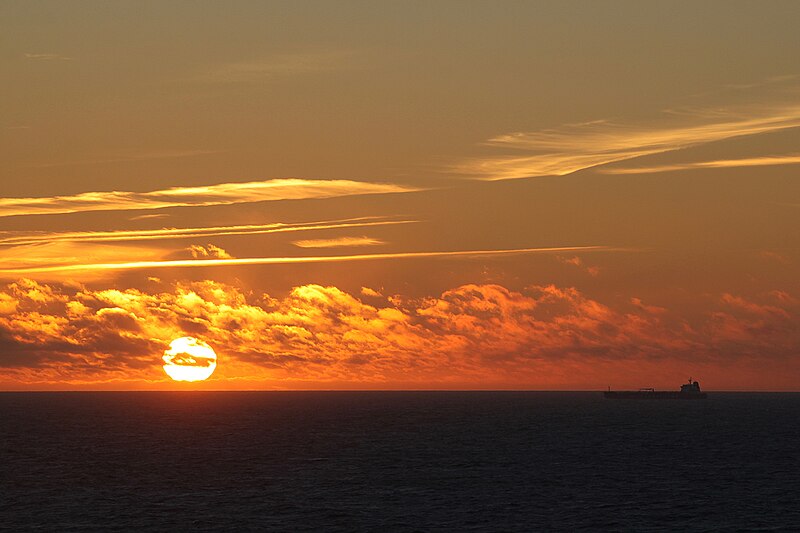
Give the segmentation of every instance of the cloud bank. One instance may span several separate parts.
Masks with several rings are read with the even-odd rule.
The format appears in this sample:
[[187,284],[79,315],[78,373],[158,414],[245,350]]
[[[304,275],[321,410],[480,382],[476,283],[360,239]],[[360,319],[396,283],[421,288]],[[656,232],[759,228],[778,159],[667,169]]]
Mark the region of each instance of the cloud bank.
[[0,290],[0,364],[7,378],[22,383],[52,382],[87,383],[114,380],[166,380],[160,369],[160,355],[172,339],[187,335],[204,339],[219,353],[220,365],[213,379],[236,379],[390,384],[413,381],[433,385],[455,380],[479,385],[489,379],[535,379],[544,369],[636,360],[637,366],[672,359],[685,367],[747,359],[763,363],[795,360],[799,338],[798,300],[785,292],[768,293],[754,300],[728,294],[720,295],[699,323],[689,323],[664,308],[645,304],[635,298],[614,306],[590,298],[575,288],[532,285],[518,292],[499,285],[463,285],[436,296],[414,299],[396,295],[385,298],[371,291],[372,305],[338,288],[310,285],[296,287],[284,298],[248,295],[243,289],[211,281],[180,283],[163,292],[149,293],[133,289],[94,290],[46,285],[23,279]]

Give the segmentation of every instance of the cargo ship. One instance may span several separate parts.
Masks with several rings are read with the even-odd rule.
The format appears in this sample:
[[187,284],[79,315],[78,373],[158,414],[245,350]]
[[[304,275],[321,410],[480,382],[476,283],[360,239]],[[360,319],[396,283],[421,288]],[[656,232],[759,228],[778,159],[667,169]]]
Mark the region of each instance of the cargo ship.
[[688,400],[703,399],[707,399],[707,394],[701,391],[699,383],[689,378],[689,382],[681,386],[680,391],[657,391],[652,388],[643,388],[636,391],[612,391],[609,386],[609,391],[604,391],[605,398],[610,399],[621,399],[652,400],[673,399]]

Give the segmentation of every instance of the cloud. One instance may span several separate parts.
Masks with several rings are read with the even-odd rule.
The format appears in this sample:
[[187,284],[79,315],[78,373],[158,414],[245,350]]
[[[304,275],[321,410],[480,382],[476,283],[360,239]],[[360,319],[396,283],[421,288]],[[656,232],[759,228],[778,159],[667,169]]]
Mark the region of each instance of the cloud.
[[790,264],[791,260],[784,255],[775,251],[769,250],[762,250],[758,252],[758,256],[763,259],[767,260],[781,264]]
[[362,287],[360,291],[362,295],[370,297],[381,297],[382,295],[381,293],[375,290],[368,287]]
[[599,267],[595,266],[591,266],[585,265],[584,261],[580,257],[576,256],[571,257],[567,258],[560,256],[556,256],[556,259],[560,262],[564,264],[573,266],[578,268],[582,270],[588,274],[593,277],[597,277],[600,273]]
[[612,251],[621,251],[621,249],[599,246],[575,246],[571,247],[553,247],[510,249],[450,251],[381,253],[327,256],[264,257],[225,259],[197,259],[136,261],[130,262],[80,263],[39,266],[18,266],[10,268],[0,267],[0,277],[10,277],[48,275],[56,274],[60,275],[87,276],[104,271],[114,271],[169,268],[242,266],[251,265],[318,263],[395,259],[463,257],[498,256],[536,253]]
[[0,293],[0,314],[10,314],[15,313],[18,305],[18,301],[15,298],[8,294]]
[[170,215],[163,213],[159,214],[148,214],[131,217],[128,220],[134,221],[151,219],[168,218],[169,216]]
[[0,301],[15,301],[0,316],[0,362],[8,379],[20,381],[97,382],[117,379],[167,381],[160,368],[160,356],[172,339],[188,335],[207,341],[221,357],[215,380],[248,379],[389,384],[395,382],[445,383],[454,380],[479,386],[489,379],[532,379],[547,368],[622,362],[682,361],[684,366],[707,364],[746,356],[759,360],[795,358],[798,334],[798,299],[770,294],[763,303],[725,294],[719,298],[719,309],[692,325],[664,308],[645,304],[635,298],[616,307],[593,299],[573,288],[533,285],[518,292],[499,285],[463,285],[434,296],[413,299],[397,294],[375,307],[338,288],[315,285],[296,286],[286,297],[248,296],[242,289],[212,281],[179,283],[162,292],[111,289],[99,290],[42,285],[24,279],[1,291]]
[[[800,106],[794,103],[772,106],[748,107],[725,109],[694,109],[677,112],[673,111],[659,124],[630,125],[603,120],[565,126],[557,129],[510,133],[489,139],[486,144],[493,147],[516,151],[517,153],[470,160],[455,167],[455,171],[489,180],[499,180],[543,176],[559,176],[598,166],[644,156],[658,154],[740,136],[762,134],[800,126]],[[768,157],[746,160],[744,164],[768,164]],[[794,156],[786,156],[794,163]]]
[[609,167],[598,169],[599,172],[605,174],[640,174],[666,172],[682,170],[743,167],[783,165],[800,164],[800,155],[796,154],[779,156],[767,156],[750,158],[717,160],[681,163],[665,165],[657,165],[641,167]]
[[232,259],[232,256],[227,252],[221,248],[212,244],[205,245],[207,246],[195,245],[191,245],[188,249],[194,259],[204,258]]
[[211,67],[191,77],[190,81],[209,83],[241,83],[267,81],[288,77],[338,70],[352,64],[356,54],[351,51],[313,51],[277,54],[268,57],[250,60],[236,61]]
[[57,268],[87,262],[100,262],[115,261],[122,257],[133,258],[145,261],[155,261],[163,259],[166,253],[163,249],[127,245],[103,244],[89,244],[55,241],[50,243],[44,242],[31,245],[19,246],[3,249],[0,255],[0,271],[33,268]]
[[268,224],[155,229],[151,230],[128,230],[73,232],[5,232],[8,236],[0,238],[0,246],[18,246],[60,242],[128,242],[148,240],[181,239],[218,236],[245,235],[256,235],[277,233],[379,226],[405,224],[417,222],[413,220],[389,220],[382,217],[359,217],[355,218],[301,223],[274,223]]
[[0,198],[0,217],[71,213],[93,211],[158,209],[172,207],[208,206],[295,199],[324,198],[369,194],[389,194],[419,191],[417,188],[386,183],[363,182],[347,180],[313,180],[292,178],[237,183],[228,183],[191,187],[177,187],[147,192],[114,191],[88,192],[66,196],[23,198]]
[[779,352],[795,353],[800,342],[798,335],[800,303],[796,298],[783,291],[774,291],[761,297],[761,301],[754,301],[737,295],[723,294],[720,298],[721,308],[712,313],[707,329],[711,344],[720,352],[740,357],[746,356],[755,357],[765,354]]
[[46,61],[61,60],[70,61],[75,59],[71,57],[53,53],[26,53],[22,55],[27,59],[37,61]]
[[369,237],[364,236],[360,237],[344,237],[329,239],[314,239],[294,241],[292,244],[302,248],[320,248],[343,247],[350,247],[371,246],[385,244],[385,241]]

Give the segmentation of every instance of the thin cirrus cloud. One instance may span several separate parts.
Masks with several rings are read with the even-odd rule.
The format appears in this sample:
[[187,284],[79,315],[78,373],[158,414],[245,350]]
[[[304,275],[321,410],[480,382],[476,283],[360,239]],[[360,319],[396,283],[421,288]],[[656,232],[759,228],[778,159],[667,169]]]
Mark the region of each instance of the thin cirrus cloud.
[[597,170],[604,174],[637,174],[666,172],[684,170],[741,167],[770,166],[800,164],[800,154],[791,154],[782,156],[768,156],[751,158],[729,159],[682,163],[666,165],[657,165],[642,167],[608,167]]
[[352,64],[356,53],[348,51],[308,51],[278,54],[267,57],[248,60],[234,61],[209,67],[197,73],[188,80],[205,83],[240,83],[266,81],[301,75],[338,70]]
[[321,248],[344,247],[352,247],[371,246],[385,244],[382,240],[365,236],[359,237],[342,237],[330,239],[311,239],[294,241],[292,244],[301,248]]
[[364,182],[348,180],[317,180],[293,178],[283,178],[259,181],[228,183],[190,187],[175,187],[147,192],[116,191],[90,192],[61,196],[21,198],[0,198],[0,217],[73,213],[91,211],[145,210],[173,207],[210,206],[254,202],[298,199],[325,198],[369,194],[386,194],[412,192],[422,190],[414,187],[386,183]]
[[354,218],[301,223],[274,223],[268,224],[178,228],[168,228],[144,230],[89,231],[83,232],[24,232],[20,235],[16,232],[4,237],[0,236],[0,246],[25,246],[59,242],[115,242],[199,238],[225,236],[252,235],[319,230],[341,229],[416,223],[415,220],[397,220],[384,217],[359,217]]
[[35,61],[52,61],[57,60],[70,61],[75,58],[63,55],[54,53],[26,53],[22,55],[27,59]]
[[[719,111],[706,109],[698,109],[671,113],[671,123],[661,125],[626,125],[603,120],[565,126],[557,129],[505,134],[489,139],[486,145],[516,151],[517,153],[470,160],[454,167],[454,171],[488,180],[499,180],[546,176],[562,176],[586,169],[643,156],[653,155],[741,136],[763,134],[800,126],[800,105],[792,104],[761,108],[744,108]],[[734,160],[730,160],[727,166],[735,166]],[[746,165],[754,160],[743,160]]]
[[22,266],[9,268],[0,266],[0,276],[10,278],[40,274],[72,274],[89,275],[93,272],[196,267],[215,267],[284,264],[323,263],[378,260],[432,258],[492,256],[528,254],[535,253],[618,251],[621,249],[602,246],[569,246],[565,247],[551,247],[508,249],[451,251],[405,252],[322,256],[268,257],[217,259],[156,260],[148,261],[88,263]]
[[111,243],[93,244],[54,240],[50,242],[44,241],[36,244],[20,246],[14,246],[3,249],[0,255],[0,271],[4,270],[29,269],[39,267],[45,268],[71,265],[90,262],[95,263],[112,262],[122,257],[135,257],[142,261],[156,261],[163,260],[165,256],[165,251],[156,247],[138,246],[129,244],[121,245],[115,245]]
[[158,214],[147,214],[131,217],[127,220],[133,221],[153,219],[167,218],[169,215],[165,213],[160,213]]

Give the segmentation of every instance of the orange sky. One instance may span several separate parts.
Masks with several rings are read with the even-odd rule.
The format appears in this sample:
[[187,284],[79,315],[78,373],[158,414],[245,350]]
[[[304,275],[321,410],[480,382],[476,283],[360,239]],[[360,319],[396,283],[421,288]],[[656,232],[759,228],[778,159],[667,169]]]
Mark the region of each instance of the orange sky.
[[[0,5],[3,85],[0,96],[0,389],[159,389],[436,388],[593,389],[651,386],[674,389],[690,375],[712,389],[800,390],[800,83],[797,3],[705,3],[701,6],[645,5],[635,2],[492,3],[325,3],[89,3],[11,2]],[[173,383],[161,369],[161,356],[172,339],[194,336],[216,349],[219,366],[206,383]]]

